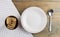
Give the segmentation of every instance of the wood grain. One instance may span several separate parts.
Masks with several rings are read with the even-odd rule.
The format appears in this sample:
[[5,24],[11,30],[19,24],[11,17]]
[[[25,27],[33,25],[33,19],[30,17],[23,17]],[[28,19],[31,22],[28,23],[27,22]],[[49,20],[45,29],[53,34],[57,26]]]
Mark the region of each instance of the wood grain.
[[60,0],[14,0],[12,1],[21,2],[28,2],[39,1],[50,2],[60,2]]
[[[31,0],[30,1],[28,0],[27,1],[24,1],[24,0],[19,0],[17,1],[17,0],[13,0],[13,1],[17,9],[18,9],[19,12],[21,15],[22,13],[27,8],[32,6],[36,6],[42,8],[45,11],[46,14],[48,19],[50,19],[48,18],[47,12],[49,9],[53,9],[54,10],[54,13],[53,13],[53,18],[52,18],[52,32],[51,33],[48,31],[48,28],[49,28],[49,22],[47,24],[46,28],[41,32],[36,34],[33,34],[34,37],[60,37],[60,32],[59,31],[60,31],[60,2],[59,2],[60,0],[53,0],[53,1],[52,0],[49,0],[46,2],[44,0],[40,0],[38,1],[38,0],[33,0],[33,1]],[[51,3],[50,1],[52,1]],[[29,1],[29,2],[28,1]]]

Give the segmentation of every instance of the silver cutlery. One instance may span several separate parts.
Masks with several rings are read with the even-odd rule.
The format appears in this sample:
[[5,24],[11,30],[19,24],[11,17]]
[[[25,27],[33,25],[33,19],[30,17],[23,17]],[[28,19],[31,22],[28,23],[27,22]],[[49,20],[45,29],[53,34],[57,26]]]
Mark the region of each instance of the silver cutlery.
[[48,10],[49,20],[49,32],[53,31],[52,30],[52,26],[51,28],[52,24],[52,21],[53,9],[49,9],[51,10]]

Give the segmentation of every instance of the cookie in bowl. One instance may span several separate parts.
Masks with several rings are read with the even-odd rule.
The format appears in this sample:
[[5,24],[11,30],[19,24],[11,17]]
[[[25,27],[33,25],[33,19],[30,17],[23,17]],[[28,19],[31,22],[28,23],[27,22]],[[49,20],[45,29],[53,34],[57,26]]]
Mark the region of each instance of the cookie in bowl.
[[13,30],[13,29],[17,28],[18,24],[18,19],[14,16],[8,16],[5,20],[5,24],[8,29]]

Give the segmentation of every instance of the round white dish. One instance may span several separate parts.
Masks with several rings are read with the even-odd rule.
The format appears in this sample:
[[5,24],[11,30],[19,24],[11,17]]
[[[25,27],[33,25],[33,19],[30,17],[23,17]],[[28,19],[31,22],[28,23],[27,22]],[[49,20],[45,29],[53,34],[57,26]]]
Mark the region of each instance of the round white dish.
[[21,17],[21,23],[24,29],[27,31],[31,33],[37,33],[42,31],[42,29],[43,31],[46,26],[47,22],[47,17],[45,13],[41,8],[37,7],[30,7],[26,9],[25,9],[22,14]]

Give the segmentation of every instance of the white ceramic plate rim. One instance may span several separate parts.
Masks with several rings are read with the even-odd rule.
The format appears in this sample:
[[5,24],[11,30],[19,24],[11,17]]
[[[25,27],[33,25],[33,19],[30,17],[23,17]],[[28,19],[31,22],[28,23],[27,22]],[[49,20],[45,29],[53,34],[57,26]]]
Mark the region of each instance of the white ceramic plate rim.
[[[21,21],[23,28],[27,31],[31,33],[37,33],[42,31],[43,29],[44,31],[45,26],[46,28],[47,21],[47,17],[45,13],[41,8],[37,7],[30,7],[26,9],[25,9],[21,16]],[[35,8],[40,9],[40,12],[41,10],[45,17],[45,24],[44,28],[41,29],[42,30],[37,31],[33,32],[35,31],[31,31],[32,29],[29,30],[29,27],[27,27],[26,22],[22,22],[24,21],[23,18],[27,12],[25,11],[29,9],[32,8],[32,9]]]

